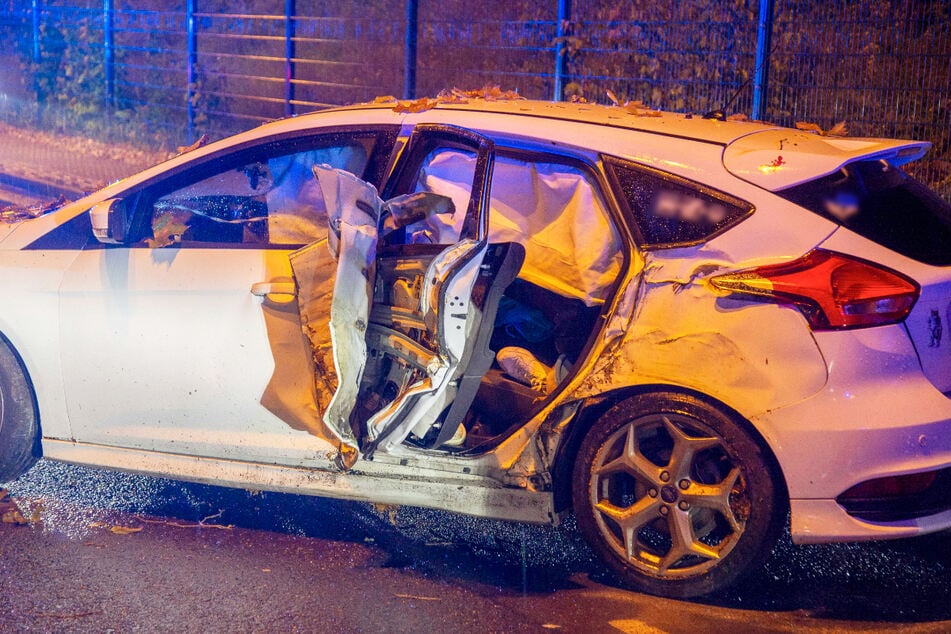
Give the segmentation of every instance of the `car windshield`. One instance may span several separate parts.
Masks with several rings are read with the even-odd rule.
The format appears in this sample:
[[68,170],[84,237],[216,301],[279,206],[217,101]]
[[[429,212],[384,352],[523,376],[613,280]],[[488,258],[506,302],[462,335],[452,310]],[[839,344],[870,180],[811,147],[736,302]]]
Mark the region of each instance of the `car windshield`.
[[951,206],[927,187],[885,160],[865,160],[851,163],[832,174],[777,192],[780,196],[901,254],[927,264],[942,266],[951,265]]

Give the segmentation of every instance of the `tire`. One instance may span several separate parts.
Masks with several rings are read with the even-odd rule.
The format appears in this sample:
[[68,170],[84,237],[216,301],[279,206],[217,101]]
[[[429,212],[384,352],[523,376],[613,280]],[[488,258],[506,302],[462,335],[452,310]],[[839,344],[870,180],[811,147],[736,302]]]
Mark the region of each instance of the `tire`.
[[39,436],[38,419],[32,387],[18,357],[2,336],[0,336],[0,482],[6,482],[16,478],[27,471],[39,458]]
[[673,598],[689,598],[719,592],[765,562],[786,521],[786,492],[773,458],[745,428],[726,413],[696,397],[671,391],[632,396],[611,408],[592,426],[579,449],[573,469],[573,503],[580,531],[601,560],[627,586],[646,593]]

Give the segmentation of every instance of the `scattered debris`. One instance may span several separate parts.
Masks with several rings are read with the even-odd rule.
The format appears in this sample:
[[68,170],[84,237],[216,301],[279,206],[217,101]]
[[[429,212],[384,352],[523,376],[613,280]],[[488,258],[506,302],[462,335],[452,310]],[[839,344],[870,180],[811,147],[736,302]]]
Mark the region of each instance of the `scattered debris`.
[[662,112],[651,108],[647,106],[640,100],[624,103],[624,107],[628,113],[635,116],[656,117],[662,116]]
[[386,515],[387,520],[392,526],[397,527],[396,518],[399,506],[391,504],[373,503],[374,510],[378,513]]
[[836,137],[843,137],[848,135],[848,130],[845,121],[841,121],[827,130],[823,130],[819,125],[808,122],[796,122],[795,127],[800,130],[815,133],[821,136]]
[[111,525],[108,523],[96,521],[89,524],[89,528],[106,528],[114,534],[121,535],[127,535],[137,533],[142,531],[143,527],[133,527],[118,525]]
[[441,91],[435,98],[425,97],[410,101],[401,101],[391,96],[381,96],[374,99],[372,103],[379,104],[395,103],[393,110],[399,113],[411,113],[422,112],[436,107],[441,104],[464,104],[472,100],[499,101],[524,100],[516,91],[510,90],[503,91],[498,85],[486,85],[480,89],[464,90],[456,88]]
[[17,205],[11,205],[0,208],[0,223],[6,223],[10,224],[32,219],[36,218],[56,210],[70,202],[65,196],[61,195],[55,199],[47,202],[29,206]]
[[183,146],[177,146],[177,155],[181,155],[195,150],[203,146],[208,142],[209,138],[207,134],[202,134],[195,142],[189,145]]
[[197,523],[185,523],[163,520],[155,520],[138,517],[139,521],[149,524],[153,524],[164,525],[177,528],[209,528],[225,530],[233,530],[234,526],[212,523],[208,523],[209,520],[220,518],[224,512],[222,508],[216,513],[205,517]]
[[416,595],[409,594],[395,593],[394,596],[398,598],[418,600],[425,601],[440,601],[443,599],[439,597],[432,597]]
[[32,523],[24,517],[20,509],[7,490],[0,488],[0,523],[20,526]]

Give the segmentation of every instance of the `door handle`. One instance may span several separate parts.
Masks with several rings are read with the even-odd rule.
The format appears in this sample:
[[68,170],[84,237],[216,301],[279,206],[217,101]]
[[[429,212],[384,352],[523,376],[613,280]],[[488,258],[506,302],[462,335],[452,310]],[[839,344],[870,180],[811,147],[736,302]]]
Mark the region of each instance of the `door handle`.
[[279,296],[289,297],[290,298],[283,301],[290,301],[296,296],[297,288],[295,282],[259,282],[251,285],[251,294],[258,297]]

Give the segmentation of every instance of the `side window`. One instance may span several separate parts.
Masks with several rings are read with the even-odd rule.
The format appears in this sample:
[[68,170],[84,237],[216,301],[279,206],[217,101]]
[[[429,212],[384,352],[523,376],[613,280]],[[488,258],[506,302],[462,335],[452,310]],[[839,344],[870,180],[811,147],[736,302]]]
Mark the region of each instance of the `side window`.
[[418,169],[413,192],[432,192],[452,199],[455,211],[450,214],[433,214],[423,220],[406,227],[406,243],[454,244],[460,240],[466,213],[469,203],[476,170],[477,157],[474,151],[459,148],[439,147],[429,152]]
[[518,277],[566,297],[580,299],[591,307],[605,299],[619,272],[623,261],[621,238],[608,212],[596,181],[590,173],[579,166],[554,157],[524,158],[506,155],[500,151],[495,163],[491,192],[491,209],[489,219],[489,238],[491,242],[519,242],[526,248],[526,258]]
[[270,144],[215,162],[211,169],[201,169],[191,177],[175,178],[171,189],[166,183],[143,196],[148,220],[140,246],[158,248],[170,246],[199,247],[210,245],[254,245],[275,247],[304,245],[326,237],[327,217],[319,184],[312,171],[315,165],[327,164],[364,177],[376,136],[338,138],[330,146],[316,141],[303,148],[299,140],[291,144]]
[[615,182],[619,199],[626,203],[642,238],[642,246],[659,248],[691,245],[710,238],[736,224],[753,212],[752,205],[728,195],[687,180],[615,158],[606,158],[605,163]]

